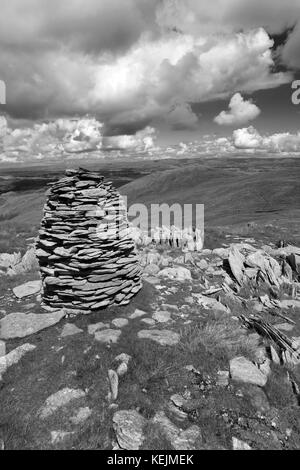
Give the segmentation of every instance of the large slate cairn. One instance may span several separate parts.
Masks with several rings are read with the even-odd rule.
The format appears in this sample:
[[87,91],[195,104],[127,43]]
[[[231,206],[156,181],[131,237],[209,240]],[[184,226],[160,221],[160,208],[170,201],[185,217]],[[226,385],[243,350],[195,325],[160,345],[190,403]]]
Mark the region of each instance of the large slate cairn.
[[86,313],[115,304],[123,305],[128,304],[130,300],[141,288],[140,270],[133,240],[129,237],[126,207],[118,192],[100,175],[83,169],[66,171],[66,177],[51,185],[45,207],[37,244],[37,256],[39,261],[43,284],[43,303],[51,307],[64,308]]

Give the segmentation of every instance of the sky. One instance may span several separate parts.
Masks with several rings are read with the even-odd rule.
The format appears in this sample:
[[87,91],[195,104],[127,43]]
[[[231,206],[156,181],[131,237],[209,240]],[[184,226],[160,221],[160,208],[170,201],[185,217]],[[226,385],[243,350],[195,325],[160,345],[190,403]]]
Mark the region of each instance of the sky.
[[179,155],[201,151],[205,153],[218,152],[259,152],[300,153],[299,104],[292,103],[292,83],[300,79],[300,0],[150,0],[19,0],[1,0],[0,33],[0,80],[6,85],[6,103],[0,105],[0,161],[16,162],[93,151],[111,151],[110,155],[119,156],[125,151],[134,150],[140,155],[157,155],[161,148],[176,146]]

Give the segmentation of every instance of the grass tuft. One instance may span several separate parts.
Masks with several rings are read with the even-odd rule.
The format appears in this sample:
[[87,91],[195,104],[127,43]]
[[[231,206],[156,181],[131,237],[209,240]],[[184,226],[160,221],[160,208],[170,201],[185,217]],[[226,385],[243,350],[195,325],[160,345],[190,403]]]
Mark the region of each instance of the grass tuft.
[[206,324],[190,325],[181,331],[180,349],[191,354],[197,353],[202,346],[209,352],[218,355],[223,354],[229,359],[239,354],[242,354],[248,357],[253,357],[255,352],[256,347],[251,340],[247,338],[245,331],[235,321],[228,317],[206,322]]

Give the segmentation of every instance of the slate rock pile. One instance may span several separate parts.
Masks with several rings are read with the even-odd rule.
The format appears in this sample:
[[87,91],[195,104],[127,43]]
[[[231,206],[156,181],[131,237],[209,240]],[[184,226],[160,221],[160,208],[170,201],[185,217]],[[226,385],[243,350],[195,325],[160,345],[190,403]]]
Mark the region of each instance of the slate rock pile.
[[136,254],[134,242],[128,233],[127,211],[123,200],[111,184],[95,173],[80,168],[79,170],[66,170],[66,176],[52,184],[47,194],[48,198],[44,208],[44,212],[36,248],[36,254],[39,261],[43,284],[43,301],[46,306],[71,309],[78,313],[87,313],[114,304],[126,305],[141,288],[141,273]]

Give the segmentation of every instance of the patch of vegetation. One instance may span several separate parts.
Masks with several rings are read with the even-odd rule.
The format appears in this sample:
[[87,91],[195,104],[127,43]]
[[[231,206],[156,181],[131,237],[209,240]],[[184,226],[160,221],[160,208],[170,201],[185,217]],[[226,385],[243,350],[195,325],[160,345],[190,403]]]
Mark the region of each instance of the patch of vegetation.
[[288,372],[285,367],[277,366],[272,367],[272,374],[270,375],[267,383],[265,389],[267,396],[271,405],[279,409],[287,408],[291,406],[296,406],[297,402],[295,395],[293,391],[292,385],[288,377]]
[[245,334],[245,330],[241,328],[239,324],[229,317],[221,317],[221,318],[211,321],[206,322],[205,324],[189,325],[181,331],[181,336],[180,347],[183,351],[187,351],[192,354],[196,354],[199,350],[199,347],[202,346],[209,352],[218,356],[223,356],[229,359],[237,355],[244,355],[247,357],[253,357],[255,351],[255,347],[252,341],[248,339]]

